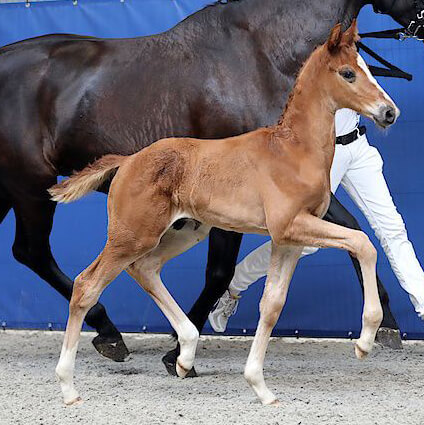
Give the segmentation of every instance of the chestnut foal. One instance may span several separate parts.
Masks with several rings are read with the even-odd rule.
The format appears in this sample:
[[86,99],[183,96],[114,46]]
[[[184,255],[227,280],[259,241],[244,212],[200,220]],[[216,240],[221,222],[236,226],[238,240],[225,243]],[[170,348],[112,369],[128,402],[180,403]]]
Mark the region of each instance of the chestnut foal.
[[193,365],[199,333],[174,300],[161,281],[160,272],[165,263],[206,237],[211,226],[242,233],[270,234],[273,242],[271,263],[260,307],[260,320],[245,369],[245,377],[263,404],[277,404],[276,396],[266,387],[263,375],[264,358],[271,332],[283,308],[291,278],[303,246],[343,248],[354,254],[359,260],[364,278],[364,302],[362,331],[355,347],[356,356],[360,359],[370,352],[382,315],[375,277],[376,251],[364,233],[339,226],[322,220],[331,199],[329,178],[335,145],[334,116],[338,108],[351,108],[371,118],[384,128],[396,121],[399,110],[373,78],[356,50],[357,30],[355,21],[345,33],[338,24],[324,45],[317,48],[302,68],[287,107],[278,125],[223,140],[202,140],[183,138],[164,139],[129,157],[108,155],[50,190],[53,200],[60,202],[71,202],[96,188],[117,170],[111,185],[108,200],[109,227],[107,245],[94,262],[76,278],[70,305],[70,313],[61,355],[56,369],[66,405],[81,401],[73,383],[74,364],[82,323],[87,312],[97,301],[103,290],[121,271],[126,270],[153,298],[177,332],[181,350],[177,363],[177,374],[184,378]]

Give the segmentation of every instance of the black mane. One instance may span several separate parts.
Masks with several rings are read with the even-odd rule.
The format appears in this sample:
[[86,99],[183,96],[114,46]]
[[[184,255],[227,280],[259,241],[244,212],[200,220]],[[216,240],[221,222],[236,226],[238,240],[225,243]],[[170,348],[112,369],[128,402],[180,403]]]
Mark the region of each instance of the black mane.
[[242,2],[244,0],[218,0],[213,3],[213,4],[206,6],[207,7],[221,5],[226,5],[230,3]]

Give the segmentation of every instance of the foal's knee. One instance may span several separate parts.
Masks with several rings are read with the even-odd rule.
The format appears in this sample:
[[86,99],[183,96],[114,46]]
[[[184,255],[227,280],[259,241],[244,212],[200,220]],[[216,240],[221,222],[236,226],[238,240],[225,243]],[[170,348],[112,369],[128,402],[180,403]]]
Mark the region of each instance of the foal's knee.
[[360,260],[366,261],[372,264],[375,264],[377,260],[377,252],[375,248],[369,239],[369,238],[365,233],[361,231],[357,231],[355,235],[354,242],[354,255]]
[[260,311],[261,319],[265,325],[273,328],[278,320],[283,306],[285,302],[285,296],[280,295],[276,297],[270,297],[261,301],[260,306]]

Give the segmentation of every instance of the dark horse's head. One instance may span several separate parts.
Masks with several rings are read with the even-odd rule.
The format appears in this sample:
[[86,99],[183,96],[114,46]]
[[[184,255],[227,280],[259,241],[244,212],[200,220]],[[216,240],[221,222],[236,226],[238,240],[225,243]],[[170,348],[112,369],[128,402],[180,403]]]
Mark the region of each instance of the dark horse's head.
[[374,0],[372,2],[374,9],[377,13],[382,13],[390,15],[395,20],[405,28],[404,34],[408,37],[415,37],[421,40],[424,40],[424,0]]

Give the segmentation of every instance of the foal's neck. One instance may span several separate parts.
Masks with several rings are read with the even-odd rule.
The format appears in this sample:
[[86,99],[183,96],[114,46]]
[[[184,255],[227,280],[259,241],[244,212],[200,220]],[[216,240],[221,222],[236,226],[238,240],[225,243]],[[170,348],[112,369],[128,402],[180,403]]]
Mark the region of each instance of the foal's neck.
[[335,146],[335,120],[336,106],[334,102],[324,90],[318,74],[312,75],[308,72],[302,72],[297,81],[293,90],[286,108],[276,128],[278,134],[279,129],[289,130],[293,142],[300,144],[323,160],[326,166],[330,167],[333,159]]

